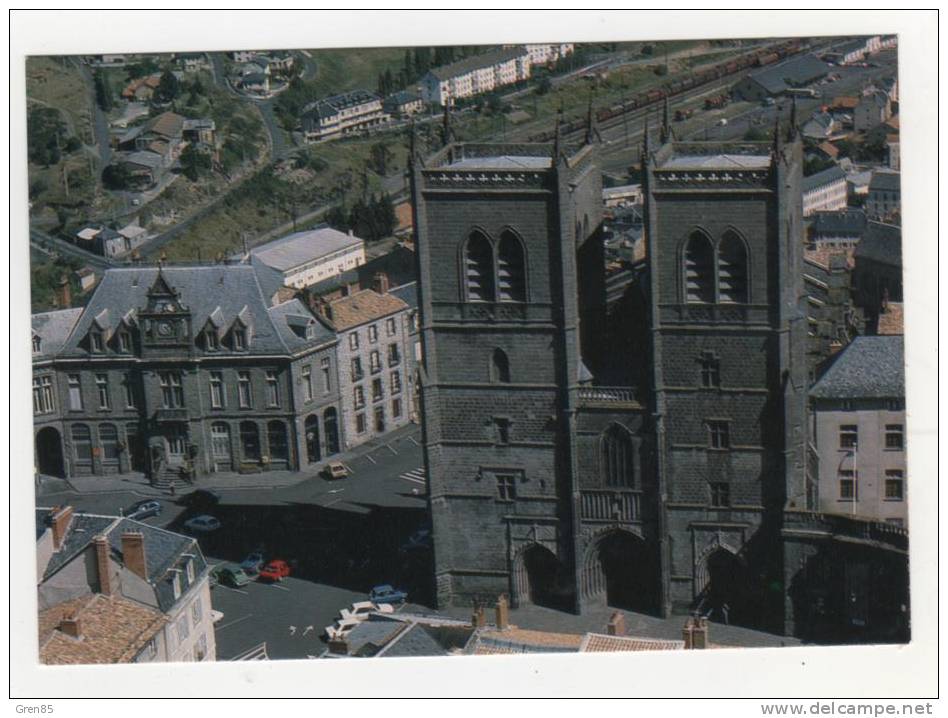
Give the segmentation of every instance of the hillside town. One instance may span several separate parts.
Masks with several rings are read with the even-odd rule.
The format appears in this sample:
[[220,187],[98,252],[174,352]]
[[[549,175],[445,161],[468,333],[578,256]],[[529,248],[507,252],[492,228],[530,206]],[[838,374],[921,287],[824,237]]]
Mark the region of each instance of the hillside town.
[[909,642],[909,534],[897,37],[871,36],[338,50],[280,49],[30,58],[27,64],[32,302],[32,388],[39,657],[45,665],[608,652]]

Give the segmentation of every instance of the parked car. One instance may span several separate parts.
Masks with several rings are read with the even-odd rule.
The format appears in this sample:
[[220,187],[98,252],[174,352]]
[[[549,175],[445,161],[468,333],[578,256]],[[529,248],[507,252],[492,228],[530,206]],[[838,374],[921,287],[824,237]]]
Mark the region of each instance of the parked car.
[[362,621],[354,618],[338,619],[335,624],[325,627],[325,636],[330,640],[346,637],[356,626],[360,625]]
[[334,480],[348,477],[350,473],[348,468],[340,462],[332,462],[325,467],[322,471],[324,477],[329,480]]
[[184,522],[184,528],[192,532],[201,533],[207,533],[215,531],[221,527],[221,522],[216,518],[209,515],[199,515]]
[[290,575],[290,566],[286,561],[277,559],[278,560],[272,560],[261,569],[258,575],[259,580],[278,582],[282,580]]
[[149,517],[161,515],[162,506],[159,501],[152,499],[147,499],[138,502],[130,507],[125,514],[125,517],[134,520],[141,520]]
[[254,551],[247,555],[247,556],[240,564],[240,568],[249,574],[257,574],[261,569],[264,566],[265,560],[262,552]]
[[347,609],[345,608],[340,610],[340,620],[354,619],[360,621],[364,621],[371,613],[383,613],[387,614],[394,613],[394,607],[390,604],[383,603],[381,604],[371,601],[362,601],[354,603]]
[[373,587],[369,595],[370,600],[375,603],[394,604],[400,604],[406,602],[408,597],[408,593],[400,589],[395,589],[392,585],[385,584]]
[[241,567],[230,565],[222,565],[217,567],[213,570],[211,575],[213,580],[222,585],[237,588],[244,586],[251,582],[251,578],[247,575]]
[[182,496],[178,502],[182,505],[199,510],[205,510],[215,506],[220,502],[221,496],[218,492],[208,489],[199,489]]

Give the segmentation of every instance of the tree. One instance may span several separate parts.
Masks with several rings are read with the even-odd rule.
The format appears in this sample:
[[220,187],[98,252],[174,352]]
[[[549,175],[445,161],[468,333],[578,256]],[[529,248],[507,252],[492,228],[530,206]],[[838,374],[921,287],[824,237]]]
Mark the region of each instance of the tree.
[[387,143],[383,142],[379,142],[372,145],[370,153],[371,155],[370,163],[373,170],[377,174],[384,177],[388,174],[390,162],[394,159],[394,154]]
[[107,189],[114,190],[124,190],[128,189],[131,183],[131,173],[125,165],[121,164],[110,164],[103,170],[102,177],[103,184]]
[[169,103],[176,99],[180,91],[180,84],[176,76],[169,69],[161,74],[158,86],[155,91],[155,96],[158,101],[165,103]]
[[757,127],[752,127],[748,129],[743,138],[744,141],[753,142],[766,141],[770,139],[770,134],[762,129]]
[[326,214],[324,218],[327,223],[332,227],[341,231],[347,231],[349,228],[349,216],[343,204],[338,204],[331,207]]
[[803,172],[804,176],[809,176],[829,168],[835,165],[834,161],[824,158],[815,156],[805,160]]
[[111,89],[100,71],[96,71],[94,79],[94,83],[97,105],[105,112],[110,111],[113,107],[113,101]]
[[211,167],[211,158],[208,153],[195,149],[193,145],[188,145],[181,154],[180,159],[183,174],[192,181],[196,181],[203,175],[210,171]]
[[27,120],[28,144],[28,155],[30,160],[47,167],[58,163],[61,157],[61,145],[65,143],[66,128],[59,111],[54,108],[35,105],[29,111]]
[[64,147],[67,153],[71,153],[76,151],[81,148],[82,144],[80,140],[74,136],[70,136],[66,141]]
[[552,79],[548,76],[544,75],[541,79],[539,83],[536,88],[536,94],[540,95],[544,95],[550,92],[553,88]]
[[144,57],[140,62],[127,66],[126,71],[128,80],[132,80],[152,74],[160,68],[158,64],[152,57]]

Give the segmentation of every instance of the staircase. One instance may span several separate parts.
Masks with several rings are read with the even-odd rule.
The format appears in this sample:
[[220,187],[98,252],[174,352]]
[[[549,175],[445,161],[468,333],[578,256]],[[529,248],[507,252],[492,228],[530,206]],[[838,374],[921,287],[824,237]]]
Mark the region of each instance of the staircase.
[[162,465],[156,474],[152,475],[151,480],[152,486],[165,491],[169,490],[173,482],[179,490],[184,485],[189,485],[190,481],[184,478],[182,467],[169,467],[166,465]]

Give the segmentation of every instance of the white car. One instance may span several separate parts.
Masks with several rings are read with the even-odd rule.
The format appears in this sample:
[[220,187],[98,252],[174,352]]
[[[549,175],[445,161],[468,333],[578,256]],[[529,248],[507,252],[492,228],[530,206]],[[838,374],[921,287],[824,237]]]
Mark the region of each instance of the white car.
[[349,609],[342,609],[340,612],[340,620],[354,619],[360,622],[366,620],[371,613],[394,613],[394,607],[390,604],[377,604],[371,601],[364,601],[353,603]]
[[215,517],[208,515],[201,515],[185,521],[184,526],[187,530],[198,533],[208,533],[218,530],[221,526],[220,521]]
[[349,618],[340,619],[333,625],[325,627],[325,633],[329,640],[333,640],[346,637],[355,627],[361,624],[361,619]]

